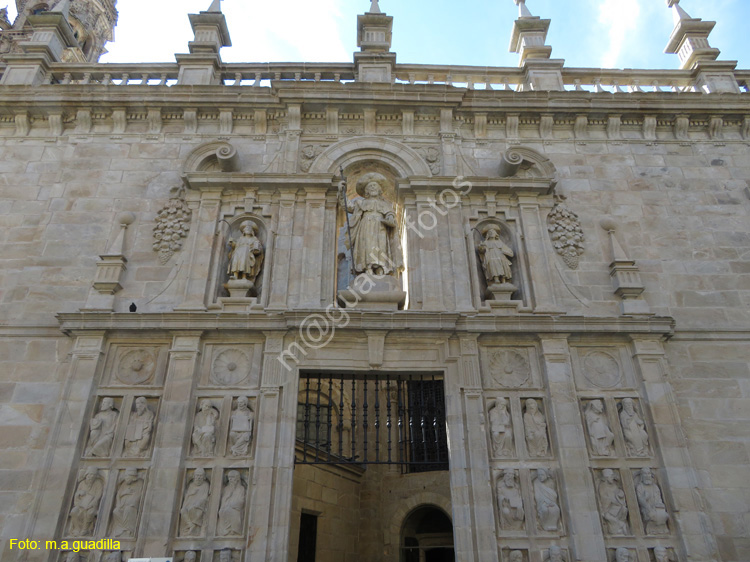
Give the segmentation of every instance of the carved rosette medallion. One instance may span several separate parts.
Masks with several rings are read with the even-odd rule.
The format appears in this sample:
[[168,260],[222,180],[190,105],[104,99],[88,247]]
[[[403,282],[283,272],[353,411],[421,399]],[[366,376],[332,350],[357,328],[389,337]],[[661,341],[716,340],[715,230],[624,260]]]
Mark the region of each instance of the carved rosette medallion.
[[601,388],[611,388],[620,384],[622,379],[622,373],[618,362],[613,356],[606,352],[602,351],[590,351],[583,359],[583,374],[586,380],[594,386]]
[[489,352],[489,369],[492,379],[497,385],[505,387],[519,387],[528,385],[531,374],[531,369],[529,363],[528,358],[514,350],[497,350]]
[[224,386],[231,386],[239,384],[248,377],[250,369],[250,359],[246,353],[237,349],[226,349],[216,355],[213,362],[211,374],[211,380],[216,384]]
[[305,145],[300,151],[300,163],[299,163],[301,171],[305,172],[309,171],[314,161],[323,151],[324,147],[320,145]]
[[561,196],[553,209],[548,216],[547,221],[551,240],[556,252],[560,255],[568,267],[572,269],[578,269],[579,259],[584,250],[585,237],[577,214],[566,207]]
[[124,384],[133,385],[142,384],[150,380],[154,373],[156,366],[156,356],[152,351],[145,349],[134,349],[126,352],[121,356],[118,367],[115,373],[118,380]]
[[173,195],[162,209],[157,213],[156,224],[153,230],[154,237],[153,250],[159,253],[159,259],[162,265],[166,264],[176,251],[182,248],[182,239],[186,237],[189,231],[192,212],[184,201],[184,188],[172,188]]

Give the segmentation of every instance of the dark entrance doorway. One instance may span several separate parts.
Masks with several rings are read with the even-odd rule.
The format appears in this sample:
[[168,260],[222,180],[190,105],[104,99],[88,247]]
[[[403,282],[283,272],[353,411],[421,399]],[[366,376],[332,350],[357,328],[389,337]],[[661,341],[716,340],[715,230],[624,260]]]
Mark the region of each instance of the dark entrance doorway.
[[453,535],[452,522],[443,510],[435,506],[421,506],[410,513],[404,521],[401,536],[401,562],[455,562],[455,554],[453,546]]
[[298,552],[297,562],[315,562],[317,534],[317,524],[318,516],[303,512],[301,515]]

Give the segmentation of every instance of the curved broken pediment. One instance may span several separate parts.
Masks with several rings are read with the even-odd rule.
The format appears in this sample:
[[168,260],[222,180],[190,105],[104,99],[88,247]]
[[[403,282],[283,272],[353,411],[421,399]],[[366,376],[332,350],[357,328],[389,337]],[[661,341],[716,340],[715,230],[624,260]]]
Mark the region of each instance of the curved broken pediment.
[[432,177],[432,173],[428,164],[417,151],[395,140],[379,137],[369,136],[348,139],[334,144],[322,151],[313,162],[309,169],[309,173],[319,173],[338,174],[341,166],[345,168],[363,161],[377,161],[385,163],[398,172],[401,177],[420,176]]
[[537,151],[530,148],[517,146],[507,149],[502,155],[499,170],[499,176],[505,178],[516,177],[520,178],[549,179],[551,187],[555,186],[557,182],[557,173],[556,168],[549,158]]
[[215,171],[228,172],[234,172],[239,171],[239,158],[236,148],[229,143],[224,141],[216,141],[201,145],[194,149],[186,159],[183,168],[183,173],[198,172],[211,172]]

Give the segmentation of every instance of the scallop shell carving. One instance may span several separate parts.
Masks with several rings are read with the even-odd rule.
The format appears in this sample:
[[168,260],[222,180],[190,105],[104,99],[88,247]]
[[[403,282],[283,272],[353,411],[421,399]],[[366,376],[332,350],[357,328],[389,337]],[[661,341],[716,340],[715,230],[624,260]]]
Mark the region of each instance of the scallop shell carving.
[[491,377],[496,384],[505,387],[517,387],[526,386],[529,382],[531,374],[531,369],[529,363],[528,358],[514,350],[496,350],[489,353],[489,369]]

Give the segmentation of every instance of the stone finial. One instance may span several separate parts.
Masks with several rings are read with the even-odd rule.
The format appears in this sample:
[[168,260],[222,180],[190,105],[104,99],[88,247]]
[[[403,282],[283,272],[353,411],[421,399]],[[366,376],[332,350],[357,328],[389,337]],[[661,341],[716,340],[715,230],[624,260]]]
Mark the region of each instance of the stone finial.
[[375,14],[381,14],[382,12],[379,6],[378,0],[371,0],[371,5],[369,10],[368,13]]
[[692,19],[686,11],[679,6],[680,0],[666,0],[667,6],[674,9],[673,13],[674,23],[676,25],[682,20],[687,20]]
[[222,12],[221,7],[221,0],[213,0],[210,6],[207,11],[208,12],[213,12],[220,13]]
[[393,17],[382,12],[379,6],[378,0],[371,0],[371,5],[369,11],[357,16],[357,46],[361,49],[353,55],[359,82],[371,82],[392,83],[395,66],[396,54],[391,52]]
[[651,314],[648,303],[641,298],[645,288],[641,279],[639,269],[634,260],[630,259],[616,237],[617,224],[612,218],[605,218],[600,221],[600,227],[608,233],[612,258],[610,265],[610,276],[615,294],[621,298],[620,308],[622,314],[627,315],[640,314],[647,315]]
[[519,7],[519,17],[523,18],[526,17],[533,17],[533,16],[526,6],[526,0],[514,0],[515,4]]

